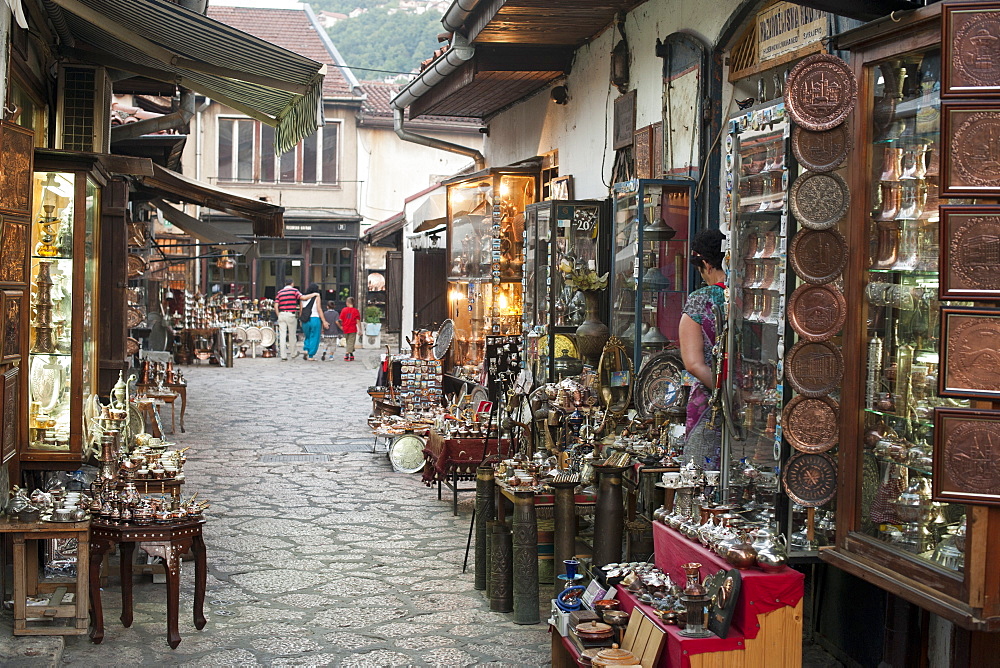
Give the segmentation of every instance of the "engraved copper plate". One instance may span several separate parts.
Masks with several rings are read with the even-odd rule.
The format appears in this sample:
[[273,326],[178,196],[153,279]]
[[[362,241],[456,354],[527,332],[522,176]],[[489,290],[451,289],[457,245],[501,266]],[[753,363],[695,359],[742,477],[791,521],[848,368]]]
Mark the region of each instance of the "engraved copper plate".
[[29,229],[28,225],[11,220],[9,216],[5,221],[0,215],[0,281],[5,282],[25,283],[27,281],[28,245]]
[[837,468],[835,460],[826,454],[795,453],[786,463],[781,476],[786,493],[793,501],[804,507],[820,507],[832,500],[837,491]]
[[803,339],[817,341],[829,339],[842,328],[846,318],[846,301],[843,295],[837,288],[830,284],[818,285],[805,284],[796,289],[789,300],[788,313],[791,326]]
[[1000,309],[946,307],[941,309],[941,319],[942,363],[939,375],[939,392],[942,396],[991,398],[995,400],[1000,399]]
[[127,258],[127,274],[128,278],[135,278],[142,275],[147,270],[147,263],[145,259],[138,255],[134,254],[129,254]]
[[22,295],[20,291],[4,290],[2,294],[2,329],[2,353],[0,360],[5,361],[19,359],[21,351],[21,339],[20,335]]
[[135,306],[131,306],[126,311],[126,326],[129,330],[139,326],[145,318],[145,313],[142,308]]
[[136,339],[132,337],[128,337],[126,340],[126,355],[133,355],[139,352],[140,348],[140,342]]
[[843,178],[833,173],[825,173],[805,172],[796,179],[792,186],[789,198],[792,212],[800,224],[806,228],[820,230],[832,227],[847,214],[850,202],[850,190]]
[[827,172],[839,167],[846,159],[852,147],[852,139],[847,124],[842,124],[830,130],[816,132],[797,126],[792,130],[791,139],[793,153],[800,164],[812,172]]
[[799,62],[792,70],[787,79],[784,95],[786,109],[795,123],[809,130],[818,131],[831,129],[842,123],[854,107],[857,99],[857,83],[847,63],[835,56],[826,53],[811,55]]
[[1000,95],[1000,7],[999,3],[949,4],[943,8],[942,63],[942,80],[941,97],[979,97]]
[[1000,197],[1000,101],[981,103],[942,102],[942,136],[950,138],[942,155],[940,197]]
[[833,281],[843,272],[848,260],[847,241],[838,230],[831,228],[824,230],[816,230],[804,229],[797,232],[792,241],[789,252],[789,259],[796,274],[804,281],[814,284],[825,284]]
[[784,436],[793,447],[801,452],[818,453],[828,451],[836,445],[839,437],[839,428],[838,424],[839,408],[838,403],[828,397],[807,397],[799,395],[787,404],[782,414],[782,427]]
[[841,385],[844,369],[844,360],[839,348],[828,342],[799,341],[786,356],[784,367],[790,384],[799,394],[812,398],[828,395]]
[[946,206],[940,206],[940,299],[1000,300],[1000,206]]
[[0,172],[0,209],[12,213],[30,214],[32,191],[31,183],[33,166],[34,146],[34,133],[31,129],[3,120],[0,124],[0,152],[3,156],[3,168]]
[[932,498],[936,501],[955,501],[963,503],[1000,505],[1000,411],[934,408],[934,436]]
[[19,405],[18,398],[20,384],[18,381],[19,367],[13,366],[2,375],[4,383],[2,418],[3,422],[2,433],[2,461],[5,462],[15,455],[18,433],[17,410]]

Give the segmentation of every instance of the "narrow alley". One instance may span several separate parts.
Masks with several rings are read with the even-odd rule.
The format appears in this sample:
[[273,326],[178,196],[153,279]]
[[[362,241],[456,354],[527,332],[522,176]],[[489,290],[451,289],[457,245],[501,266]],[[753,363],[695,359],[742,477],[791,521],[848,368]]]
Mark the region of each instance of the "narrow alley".
[[205,533],[208,550],[207,626],[199,632],[192,625],[193,563],[184,562],[180,607],[181,644],[173,652],[166,643],[165,586],[151,583],[149,575],[135,577],[135,621],[130,629],[121,626],[118,577],[111,577],[103,592],[106,635],[102,645],[94,645],[86,636],[66,637],[61,665],[195,665],[199,666],[314,665],[365,666],[414,665],[547,665],[549,641],[545,625],[515,626],[508,615],[490,612],[485,598],[473,589],[473,569],[461,572],[474,495],[464,494],[459,517],[414,475],[395,474],[383,452],[372,454],[366,388],[375,378],[359,357],[356,363],[240,359],[234,368],[192,367],[187,374],[191,404],[186,417],[187,433],[175,435],[180,446],[190,446],[184,493],[211,501]]

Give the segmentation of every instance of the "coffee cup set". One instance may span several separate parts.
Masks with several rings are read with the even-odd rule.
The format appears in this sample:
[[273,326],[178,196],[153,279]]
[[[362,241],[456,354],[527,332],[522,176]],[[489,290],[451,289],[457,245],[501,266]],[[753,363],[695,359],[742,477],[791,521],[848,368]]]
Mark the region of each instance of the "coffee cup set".
[[77,522],[89,520],[90,516],[86,508],[87,500],[82,496],[80,492],[69,492],[59,498],[53,498],[53,505],[50,511],[42,514],[40,519],[45,522]]

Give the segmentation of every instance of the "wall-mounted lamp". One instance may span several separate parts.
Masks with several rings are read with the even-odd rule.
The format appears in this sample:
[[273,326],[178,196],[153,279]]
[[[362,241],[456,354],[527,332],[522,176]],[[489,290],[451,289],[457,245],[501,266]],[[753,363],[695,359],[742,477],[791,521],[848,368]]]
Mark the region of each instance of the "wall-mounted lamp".
[[566,105],[569,99],[567,86],[563,85],[553,87],[549,94],[551,98],[557,105]]

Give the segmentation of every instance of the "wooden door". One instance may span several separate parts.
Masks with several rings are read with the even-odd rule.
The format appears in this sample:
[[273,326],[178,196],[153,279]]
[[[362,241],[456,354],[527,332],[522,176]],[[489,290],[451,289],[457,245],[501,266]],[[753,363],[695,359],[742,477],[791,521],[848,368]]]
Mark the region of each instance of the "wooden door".
[[436,329],[448,316],[447,300],[446,257],[444,249],[427,249],[414,252],[414,284],[413,288],[414,320],[414,329]]
[[403,269],[403,262],[402,251],[387,251],[386,258],[386,300],[385,327],[388,332],[398,333],[401,329],[402,309]]

